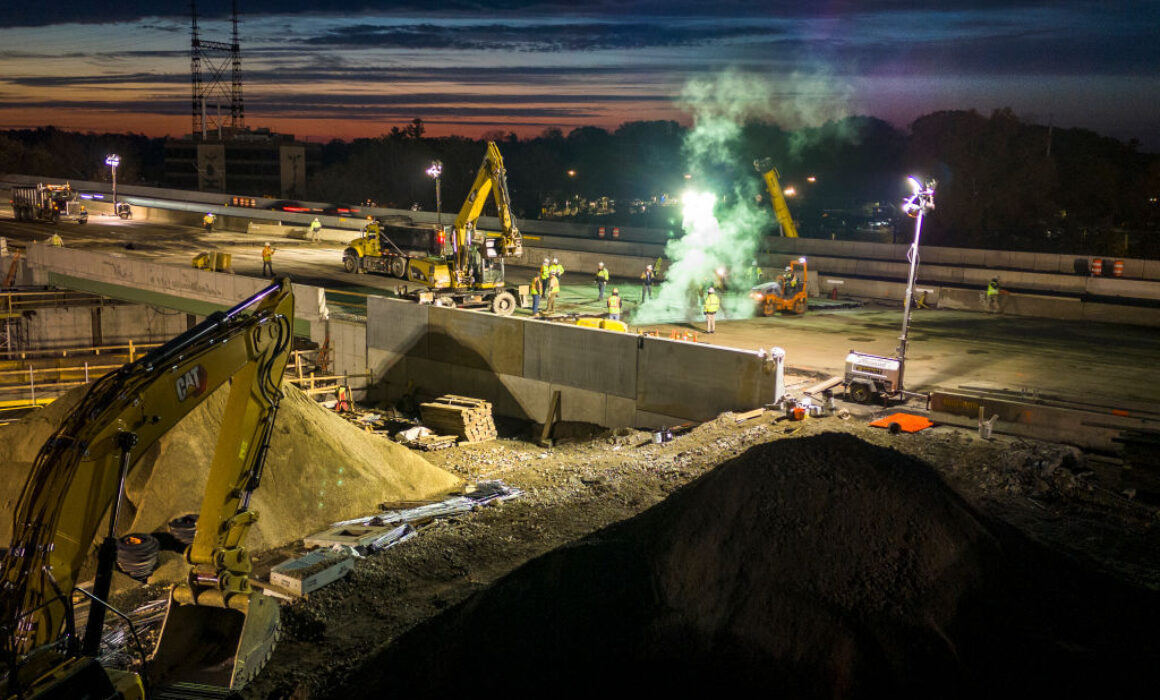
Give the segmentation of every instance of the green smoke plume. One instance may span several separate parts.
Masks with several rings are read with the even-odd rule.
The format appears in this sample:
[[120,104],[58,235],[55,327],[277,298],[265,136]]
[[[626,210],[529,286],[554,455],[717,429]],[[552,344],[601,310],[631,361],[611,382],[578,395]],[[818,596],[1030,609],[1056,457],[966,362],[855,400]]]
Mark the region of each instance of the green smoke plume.
[[[685,235],[666,244],[665,257],[668,261],[657,296],[634,311],[634,323],[693,321],[701,318],[702,298],[707,287],[723,281],[718,271],[725,271],[720,318],[733,319],[753,316],[757,305],[749,296],[763,236],[774,227],[768,197],[757,198],[764,190],[762,180],[750,164],[767,154],[745,152],[744,129],[747,122],[761,120],[797,129],[804,135],[791,144],[791,150],[800,149],[810,137],[804,126],[844,117],[849,93],[821,70],[810,75],[792,75],[778,81],[777,87],[761,76],[733,71],[688,83],[681,96],[682,107],[693,115],[693,127],[687,135],[683,147],[692,192],[682,195]],[[766,270],[766,282],[772,277],[773,270]]]

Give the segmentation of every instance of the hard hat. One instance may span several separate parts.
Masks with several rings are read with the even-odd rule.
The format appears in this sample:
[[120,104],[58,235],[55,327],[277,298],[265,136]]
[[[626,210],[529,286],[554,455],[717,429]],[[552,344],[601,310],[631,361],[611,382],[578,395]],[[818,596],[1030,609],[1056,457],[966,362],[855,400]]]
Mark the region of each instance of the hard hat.
[[602,262],[598,262],[598,267],[603,267],[604,265],[605,264],[601,261]]
[[650,270],[654,267],[650,264],[648,265],[646,265],[646,269]]
[[270,243],[265,241],[264,246],[269,247],[270,245]]
[[373,219],[373,217],[372,215],[368,215],[367,218],[368,222],[369,221]]
[[619,289],[617,288],[613,288],[612,293],[615,294],[619,294]]
[[550,261],[549,258],[545,257],[543,261],[543,263],[547,264],[551,262]]
[[553,258],[552,261],[554,263],[558,263],[558,258]]
[[786,266],[785,269],[785,271],[792,271],[792,266]]
[[709,287],[707,291],[707,293],[715,293],[715,291],[713,287]]

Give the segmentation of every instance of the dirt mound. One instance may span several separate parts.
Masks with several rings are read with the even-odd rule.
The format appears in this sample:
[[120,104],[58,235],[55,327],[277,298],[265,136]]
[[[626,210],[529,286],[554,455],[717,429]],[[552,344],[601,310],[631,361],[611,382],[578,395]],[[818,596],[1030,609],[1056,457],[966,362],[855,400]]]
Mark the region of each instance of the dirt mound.
[[[363,431],[322,407],[294,387],[286,384],[260,487],[254,494],[252,507],[261,516],[247,537],[246,546],[255,551],[274,547],[303,537],[335,521],[374,511],[379,503],[437,498],[461,485],[461,480],[399,445]],[[173,517],[198,510],[228,392],[223,387],[197,408],[145,454],[129,477],[122,520],[133,531],[161,531]],[[0,429],[1,499],[9,513],[14,512],[23,482],[40,447],[72,405],[63,398],[31,418]],[[11,538],[11,520],[0,523],[0,537],[6,544]],[[79,395],[66,397],[74,404]]]
[[926,464],[845,435],[823,435],[756,446],[643,514],[532,561],[490,588],[411,632],[369,663],[331,697],[377,697],[391,687],[422,697],[456,692],[467,679],[491,678],[508,692],[527,695],[565,687],[569,694],[611,688],[656,692],[759,692],[790,697],[971,696],[1008,694],[1126,696],[1148,693],[1145,680],[1160,656],[1152,630],[1160,620],[1157,594],[1127,587],[1036,545],[1004,526],[988,521],[947,488]]

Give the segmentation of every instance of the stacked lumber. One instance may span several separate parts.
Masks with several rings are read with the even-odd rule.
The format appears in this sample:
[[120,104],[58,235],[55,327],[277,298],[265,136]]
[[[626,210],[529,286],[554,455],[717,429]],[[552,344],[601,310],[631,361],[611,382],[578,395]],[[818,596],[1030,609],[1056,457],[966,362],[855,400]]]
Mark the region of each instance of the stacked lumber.
[[444,435],[454,435],[472,443],[493,440],[496,436],[491,403],[480,399],[451,395],[444,395],[431,402],[421,404],[420,409],[423,424],[437,433]]

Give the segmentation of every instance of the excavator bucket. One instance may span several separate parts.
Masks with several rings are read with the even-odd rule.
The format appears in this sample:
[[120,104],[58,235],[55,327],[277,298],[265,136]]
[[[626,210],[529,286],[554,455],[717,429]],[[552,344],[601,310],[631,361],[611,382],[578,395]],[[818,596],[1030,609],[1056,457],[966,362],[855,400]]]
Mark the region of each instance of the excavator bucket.
[[277,601],[258,592],[253,592],[249,599],[248,611],[200,605],[183,604],[171,599],[158,644],[150,665],[151,686],[158,688],[185,685],[240,689],[253,678],[269,659],[279,634],[279,606]]

